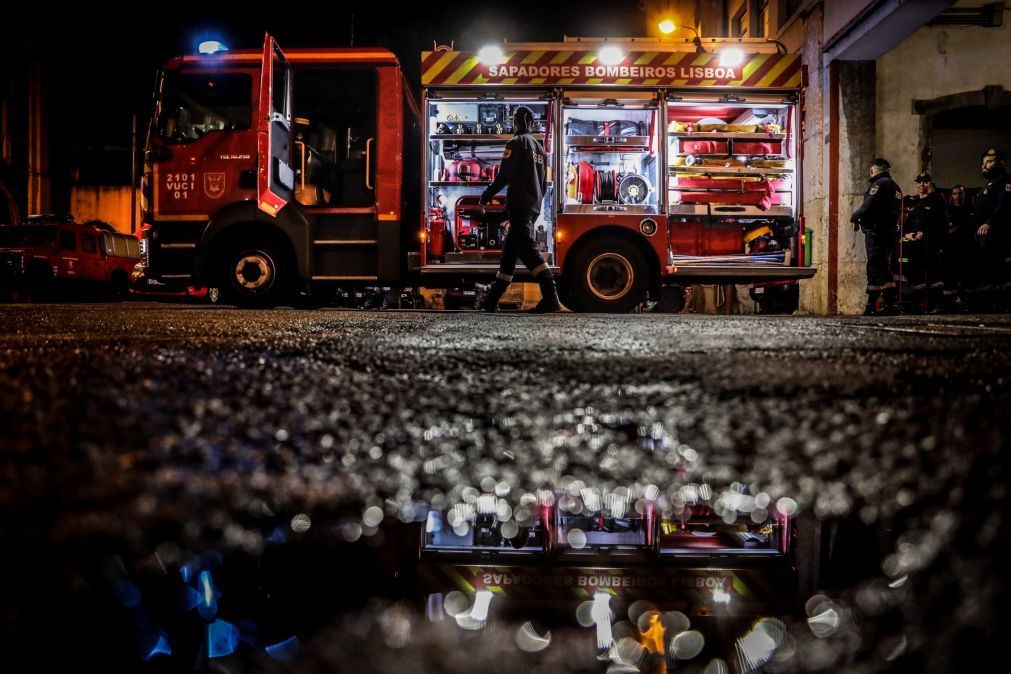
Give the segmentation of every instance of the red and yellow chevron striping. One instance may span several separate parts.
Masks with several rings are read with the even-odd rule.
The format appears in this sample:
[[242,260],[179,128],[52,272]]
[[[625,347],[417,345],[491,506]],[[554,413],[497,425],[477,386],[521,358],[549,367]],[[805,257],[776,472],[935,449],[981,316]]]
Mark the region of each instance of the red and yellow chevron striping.
[[618,65],[602,65],[594,52],[571,50],[519,50],[505,53],[503,64],[487,65],[480,62],[476,53],[451,51],[427,52],[422,53],[422,85],[427,86],[504,85],[510,86],[553,85],[571,86],[590,85],[756,88],[767,89],[797,89],[801,83],[801,64],[799,54],[750,54],[737,66],[721,66],[719,54],[697,54],[690,52],[629,52]]

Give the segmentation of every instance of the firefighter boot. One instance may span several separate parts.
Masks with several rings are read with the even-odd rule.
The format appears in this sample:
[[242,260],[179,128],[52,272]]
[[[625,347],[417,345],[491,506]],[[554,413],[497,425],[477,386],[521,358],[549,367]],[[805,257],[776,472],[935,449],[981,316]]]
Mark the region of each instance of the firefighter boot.
[[876,290],[867,290],[867,302],[863,314],[865,316],[872,316],[877,314],[877,303],[880,296],[880,291]]
[[938,286],[928,289],[928,304],[927,313],[937,315],[935,314],[949,313],[946,311],[944,291],[943,287]]
[[509,282],[501,279],[496,279],[489,288],[481,304],[481,309],[486,312],[493,313],[500,311],[497,304],[509,286]]
[[552,272],[548,269],[539,274],[536,278],[540,287],[542,298],[538,304],[529,313],[550,313],[555,312],[562,308],[558,295]]
[[897,297],[897,292],[896,288],[885,288],[883,291],[883,305],[878,315],[897,315],[901,313],[896,303]]

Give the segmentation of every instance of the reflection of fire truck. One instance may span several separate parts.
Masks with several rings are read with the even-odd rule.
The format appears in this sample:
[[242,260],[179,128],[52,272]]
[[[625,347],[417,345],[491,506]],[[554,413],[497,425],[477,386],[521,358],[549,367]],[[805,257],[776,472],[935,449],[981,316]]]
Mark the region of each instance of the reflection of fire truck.
[[747,53],[700,54],[657,41],[512,45],[492,59],[468,52],[436,51],[422,54],[423,102],[420,111],[407,90],[394,55],[381,49],[296,50],[283,54],[268,35],[263,51],[180,57],[169,63],[159,85],[157,110],[148,144],[144,187],[151,270],[156,279],[217,286],[238,303],[276,302],[295,292],[350,285],[410,285],[453,287],[490,278],[496,269],[504,228],[502,207],[480,208],[475,199],[496,173],[505,142],[511,137],[511,112],[521,104],[534,110],[538,135],[550,157],[549,183],[537,229],[540,248],[561,277],[568,305],[580,310],[629,311],[669,285],[702,282],[784,282],[808,277],[798,216],[797,96],[800,82],[799,56],[779,54],[763,41],[738,43]]
[[[762,665],[782,642],[782,622],[760,650],[749,644],[748,631],[770,627],[759,618],[787,618],[796,612],[796,601],[808,561],[798,557],[798,521],[792,517],[793,503],[787,499],[774,503],[764,494],[751,496],[743,489],[712,490],[706,485],[689,484],[663,495],[642,486],[600,490],[576,481],[562,489],[508,499],[493,494],[463,493],[458,503],[428,513],[421,539],[421,562],[418,572],[429,621],[453,620],[463,629],[478,630],[490,622],[524,621],[535,615],[543,625],[595,628],[598,647],[607,648],[628,637],[660,659],[728,658],[728,651],[754,649],[748,655],[753,664]],[[673,653],[678,636],[703,641],[695,654]],[[804,519],[804,536],[812,536]]]

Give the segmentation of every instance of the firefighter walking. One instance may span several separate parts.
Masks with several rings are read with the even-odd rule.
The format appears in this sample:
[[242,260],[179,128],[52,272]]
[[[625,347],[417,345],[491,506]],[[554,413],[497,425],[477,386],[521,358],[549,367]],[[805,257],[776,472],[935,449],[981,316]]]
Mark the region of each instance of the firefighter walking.
[[535,222],[540,213],[546,185],[546,155],[542,144],[532,136],[533,114],[529,108],[522,106],[515,109],[513,117],[515,136],[506,144],[497,178],[483,192],[480,200],[482,204],[488,203],[498,192],[508,185],[506,205],[510,225],[505,241],[498,273],[482,304],[484,311],[498,311],[498,303],[512,280],[517,260],[521,260],[539,284],[542,298],[531,313],[546,313],[558,311],[561,307],[551,269],[539,251],[535,239]]
[[[898,314],[896,288],[893,271],[893,263],[898,234],[898,224],[901,210],[902,193],[889,174],[890,164],[884,158],[876,158],[871,161],[869,185],[861,205],[850,217],[855,229],[864,232],[867,257],[867,302],[863,315],[891,315]],[[883,307],[878,311],[876,302],[883,296]]]

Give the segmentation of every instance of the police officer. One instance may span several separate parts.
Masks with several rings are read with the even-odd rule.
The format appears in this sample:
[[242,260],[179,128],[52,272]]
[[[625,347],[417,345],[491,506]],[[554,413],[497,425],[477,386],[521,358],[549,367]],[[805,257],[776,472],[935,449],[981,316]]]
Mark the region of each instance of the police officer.
[[902,274],[912,292],[911,308],[915,311],[925,310],[929,298],[929,308],[935,312],[940,311],[943,289],[940,258],[943,239],[946,228],[945,204],[943,198],[935,191],[930,174],[922,173],[915,178],[917,193],[906,200],[906,212],[902,225],[902,256],[904,260]]
[[520,105],[514,112],[513,119],[515,134],[506,144],[497,177],[483,192],[480,199],[482,204],[487,203],[508,184],[506,206],[510,224],[502,252],[499,271],[482,304],[483,310],[491,312],[497,311],[498,302],[512,281],[517,259],[521,260],[539,284],[542,298],[532,312],[545,313],[558,311],[561,307],[551,269],[538,250],[535,240],[535,222],[540,212],[546,186],[546,155],[542,144],[531,135],[533,115],[530,109]]
[[973,283],[975,294],[974,309],[986,311],[992,310],[997,299],[997,292],[1003,282],[1001,265],[1008,254],[1011,241],[1011,181],[1005,167],[1006,155],[1001,149],[991,148],[981,155],[981,172],[988,181],[978,196],[973,214],[973,220],[976,227],[974,242],[974,261],[973,266],[976,276]]
[[967,202],[967,194],[965,185],[957,184],[952,187],[950,194],[950,202],[947,208],[947,228],[942,249],[942,275],[944,283],[944,305],[946,310],[950,312],[957,310],[960,300],[964,300],[965,284],[969,269],[969,257],[973,235],[975,231],[973,224],[972,211]]
[[[898,225],[902,202],[902,193],[889,174],[890,163],[882,158],[876,158],[871,161],[869,185],[862,204],[850,217],[855,229],[864,232],[867,257],[867,304],[864,311],[865,316],[874,314],[891,315],[898,313],[896,303],[896,290],[893,272],[893,259],[898,233]],[[884,305],[879,312],[876,307],[878,299],[884,294]]]

